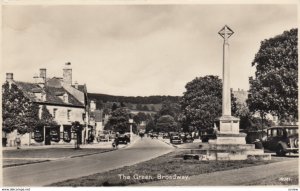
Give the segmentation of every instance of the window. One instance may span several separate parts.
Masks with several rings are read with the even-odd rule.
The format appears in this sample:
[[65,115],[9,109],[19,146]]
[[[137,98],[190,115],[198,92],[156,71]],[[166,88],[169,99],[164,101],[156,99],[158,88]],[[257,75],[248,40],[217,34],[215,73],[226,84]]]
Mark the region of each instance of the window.
[[67,110],[67,119],[70,120],[71,114],[71,110]]
[[271,136],[271,129],[268,129],[267,134],[267,136]]
[[63,97],[63,101],[66,103],[68,103],[68,94],[66,93],[64,93]]
[[277,134],[277,136],[282,136],[283,134],[283,130],[282,129],[278,129]]
[[54,108],[53,111],[53,117],[55,120],[56,116],[57,108]]
[[273,137],[277,136],[277,129],[272,129],[272,135]]

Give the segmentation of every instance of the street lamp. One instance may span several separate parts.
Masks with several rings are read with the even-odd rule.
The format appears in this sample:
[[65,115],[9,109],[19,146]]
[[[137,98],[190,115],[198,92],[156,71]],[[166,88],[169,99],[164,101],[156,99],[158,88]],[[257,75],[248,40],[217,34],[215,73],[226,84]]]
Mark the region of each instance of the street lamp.
[[133,120],[134,119],[129,119],[130,129],[130,142],[132,142],[133,138],[132,128]]

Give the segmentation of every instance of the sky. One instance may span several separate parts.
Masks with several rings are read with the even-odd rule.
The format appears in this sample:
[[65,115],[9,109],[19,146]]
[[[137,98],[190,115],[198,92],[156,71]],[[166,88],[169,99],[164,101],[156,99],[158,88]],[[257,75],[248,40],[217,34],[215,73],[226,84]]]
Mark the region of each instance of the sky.
[[73,70],[73,82],[77,81],[80,84],[86,84],[89,92],[115,95],[134,96],[165,95],[181,96],[185,89],[185,85],[197,77],[208,75],[218,75],[222,79],[222,63],[223,39],[217,33],[226,23],[235,33],[229,38],[230,48],[230,83],[233,90],[242,89],[247,90],[249,87],[248,78],[254,75],[255,69],[251,64],[260,46],[261,41],[275,36],[293,28],[297,28],[297,6],[284,4],[264,5],[219,5],[196,4],[188,5],[181,4],[155,5],[148,5],[141,5],[2,5],[2,78],[5,79],[5,73],[9,72],[14,73],[14,80],[33,82],[33,75],[39,73],[39,68],[47,68],[47,77],[62,77],[62,70],[66,62],[70,62]]

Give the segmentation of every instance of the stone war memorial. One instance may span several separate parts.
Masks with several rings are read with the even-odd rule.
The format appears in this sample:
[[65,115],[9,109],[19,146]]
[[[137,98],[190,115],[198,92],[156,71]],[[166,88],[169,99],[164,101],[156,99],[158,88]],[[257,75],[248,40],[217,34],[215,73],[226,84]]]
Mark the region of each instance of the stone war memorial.
[[245,141],[246,134],[239,132],[239,119],[231,115],[231,103],[230,80],[230,71],[229,48],[229,43],[228,39],[232,36],[234,32],[226,25],[219,31],[219,35],[224,39],[223,46],[223,73],[222,77],[223,81],[222,92],[222,116],[215,122],[218,124],[217,139],[212,139],[207,143],[201,143],[198,149],[191,149],[191,156],[200,160],[245,160],[249,159],[258,160],[271,160],[271,154],[266,154],[263,149],[255,149],[255,144],[246,144],[246,139]]

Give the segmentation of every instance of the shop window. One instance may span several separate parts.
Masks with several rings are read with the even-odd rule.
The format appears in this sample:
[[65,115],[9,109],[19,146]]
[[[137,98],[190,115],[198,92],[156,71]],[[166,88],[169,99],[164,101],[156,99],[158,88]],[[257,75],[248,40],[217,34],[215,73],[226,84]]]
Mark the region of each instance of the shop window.
[[64,142],[70,142],[71,140],[71,126],[64,126],[63,134],[63,138]]
[[67,119],[70,120],[71,116],[71,110],[67,110]]
[[60,141],[60,137],[59,126],[55,127],[52,127],[50,131],[51,141],[58,142]]
[[53,111],[53,118],[55,119],[56,118],[57,108],[54,108]]
[[44,140],[44,133],[43,129],[45,128],[42,127],[38,127],[34,129],[34,140],[37,142],[43,142]]

